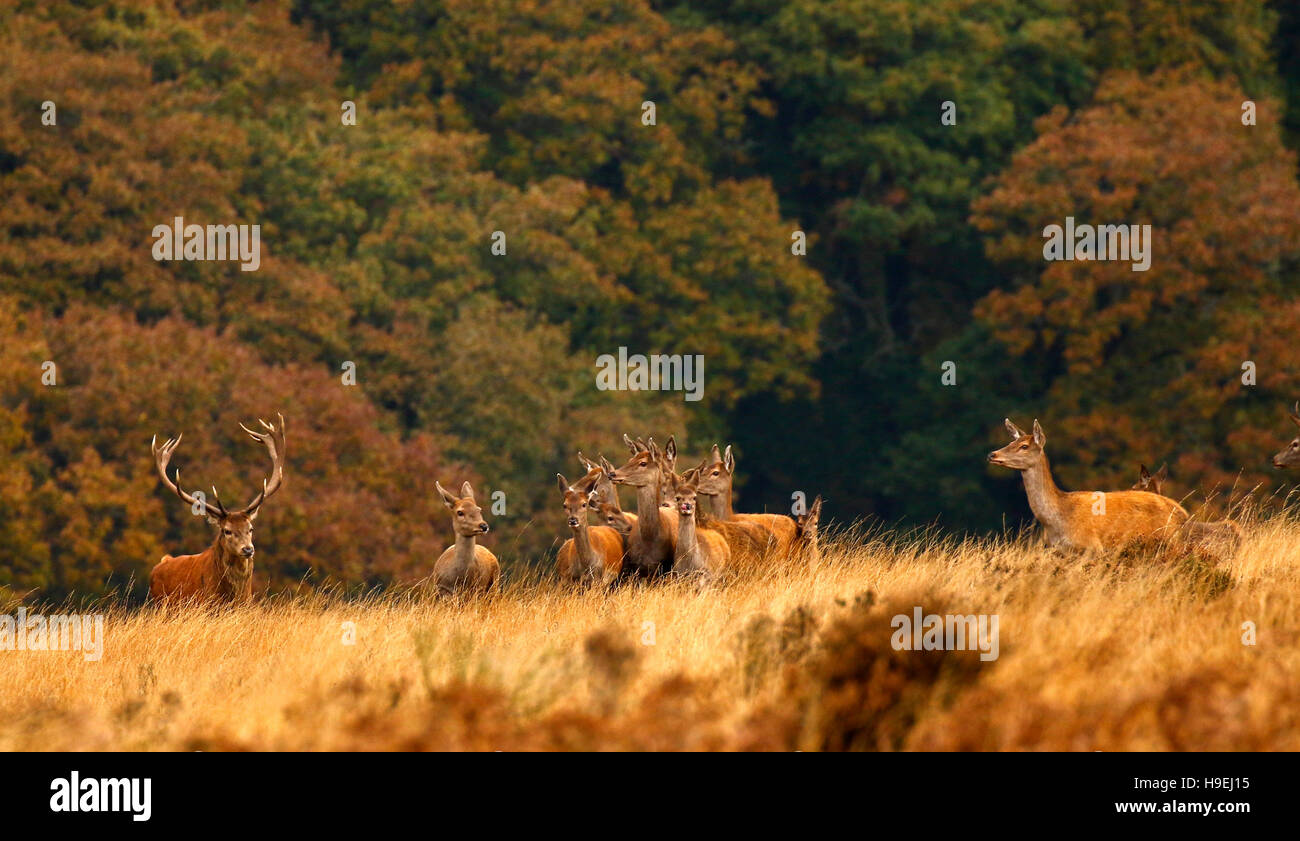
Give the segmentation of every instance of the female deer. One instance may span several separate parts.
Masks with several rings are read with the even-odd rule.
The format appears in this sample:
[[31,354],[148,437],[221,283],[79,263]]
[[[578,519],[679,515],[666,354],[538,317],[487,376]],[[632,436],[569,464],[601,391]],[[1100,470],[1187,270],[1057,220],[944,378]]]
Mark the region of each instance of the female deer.
[[563,505],[573,536],[562,545],[557,557],[557,567],[561,580],[577,583],[598,583],[607,585],[620,573],[624,554],[624,539],[615,529],[605,526],[588,526],[588,513],[595,506],[598,492],[592,488],[604,473],[598,468],[571,486],[562,474],[557,474],[557,484],[563,499]]
[[432,577],[439,595],[450,595],[456,592],[487,592],[497,584],[500,572],[498,559],[490,550],[476,543],[477,536],[489,532],[489,525],[483,520],[481,508],[475,502],[473,489],[469,482],[463,482],[459,498],[446,490],[435,481],[435,487],[451,513],[456,542],[435,561]]
[[1171,539],[1189,518],[1188,512],[1174,500],[1145,491],[1087,492],[1063,492],[1054,484],[1045,452],[1045,435],[1038,421],[1034,421],[1032,435],[1026,434],[1007,418],[1004,424],[1013,437],[1008,445],[987,455],[989,462],[1021,471],[1030,506],[1036,519],[1043,527],[1049,544],[1089,550],[1116,549],[1135,542]]
[[727,446],[725,453],[721,454],[716,444],[712,449],[712,462],[704,465],[700,474],[698,494],[712,498],[712,515],[722,521],[735,521],[756,524],[768,532],[767,551],[777,553],[783,557],[789,554],[797,536],[797,526],[795,520],[788,516],[776,514],[737,514],[732,507],[732,486],[735,464],[731,446]]
[[669,484],[672,490],[672,499],[678,518],[678,530],[672,570],[675,574],[700,576],[704,581],[713,580],[728,567],[731,557],[731,550],[726,539],[717,530],[702,527],[698,521],[696,509],[698,468],[694,468],[682,477],[670,473]]

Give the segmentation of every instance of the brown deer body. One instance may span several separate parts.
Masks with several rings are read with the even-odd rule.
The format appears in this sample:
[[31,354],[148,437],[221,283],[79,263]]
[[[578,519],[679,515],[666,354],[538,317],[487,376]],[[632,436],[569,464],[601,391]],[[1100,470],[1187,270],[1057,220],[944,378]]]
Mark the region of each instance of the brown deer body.
[[641,449],[635,446],[636,451],[624,466],[613,471],[608,477],[615,484],[626,484],[635,488],[637,493],[637,523],[627,541],[627,550],[624,562],[624,574],[652,577],[667,571],[673,563],[678,527],[678,516],[676,512],[660,505],[662,473],[657,445],[651,440]]
[[557,474],[557,483],[563,498],[563,504],[573,536],[562,545],[557,556],[557,569],[561,580],[576,583],[597,583],[608,586],[621,571],[625,548],[623,536],[613,528],[606,526],[589,526],[588,514],[597,505],[598,491],[593,489],[605,473],[597,466],[594,471],[572,486],[563,475]]
[[474,500],[474,492],[469,482],[463,482],[459,498],[446,490],[436,481],[435,486],[452,515],[455,544],[444,551],[434,564],[432,578],[440,597],[460,592],[479,593],[490,591],[498,583],[500,571],[498,559],[490,550],[477,544],[477,536],[489,532],[489,526],[483,519],[481,510]]
[[280,415],[278,427],[259,420],[266,432],[258,433],[240,425],[251,437],[266,446],[272,463],[271,478],[263,482],[262,490],[247,507],[234,511],[226,510],[214,488],[211,502],[183,491],[179,484],[179,468],[175,483],[167,475],[168,464],[182,436],[167,441],[159,447],[155,437],[151,445],[156,469],[163,484],[197,513],[202,513],[217,530],[213,543],[203,553],[177,556],[167,555],[150,571],[149,594],[151,600],[161,602],[203,601],[222,602],[239,602],[251,599],[254,554],[253,525],[262,504],[281,487],[283,480],[283,460],[285,452],[284,421]]
[[700,473],[698,495],[712,498],[712,516],[719,520],[754,524],[765,530],[769,534],[765,551],[785,556],[791,551],[797,536],[797,525],[793,517],[777,514],[742,514],[734,512],[732,504],[732,486],[735,462],[731,446],[727,446],[725,453],[720,453],[718,447],[713,445],[711,462],[703,466]]
[[1008,445],[987,455],[989,462],[1021,471],[1029,503],[1036,519],[1043,527],[1049,545],[1070,547],[1087,550],[1114,550],[1130,544],[1173,539],[1189,517],[1187,511],[1174,500],[1145,491],[1089,492],[1064,492],[1054,484],[1045,452],[1045,435],[1036,419],[1032,435],[1026,434],[1007,419],[1005,425],[1014,438]]
[[726,538],[715,529],[704,527],[697,518],[697,492],[695,483],[698,478],[698,468],[690,470],[683,478],[671,473],[669,482],[673,495],[672,500],[678,519],[678,530],[672,569],[674,575],[697,576],[706,581],[713,580],[726,571],[731,559],[731,550]]

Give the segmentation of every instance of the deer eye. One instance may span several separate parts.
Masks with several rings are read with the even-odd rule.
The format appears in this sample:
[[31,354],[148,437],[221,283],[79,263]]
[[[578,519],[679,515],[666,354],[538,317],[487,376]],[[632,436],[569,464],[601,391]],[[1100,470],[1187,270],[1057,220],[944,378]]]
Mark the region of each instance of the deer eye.
[[458,517],[464,517],[465,515],[466,514],[462,511],[458,511],[457,514]]
[[1020,450],[1027,450],[1029,446],[1027,443],[1021,445]]
[[231,530],[228,528],[224,528],[223,531],[224,535],[228,536],[232,534]]

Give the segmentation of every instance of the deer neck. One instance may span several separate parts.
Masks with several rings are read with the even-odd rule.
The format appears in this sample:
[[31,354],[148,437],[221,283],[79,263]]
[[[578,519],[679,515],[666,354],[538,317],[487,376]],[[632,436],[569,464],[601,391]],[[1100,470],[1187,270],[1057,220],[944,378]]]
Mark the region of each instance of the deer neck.
[[584,520],[580,520],[580,525],[573,529],[574,534],[573,539],[577,557],[584,569],[590,569],[594,564],[594,551],[590,539],[589,524]]
[[241,593],[252,573],[253,561],[235,555],[227,551],[219,532],[209,550],[211,556],[213,578],[218,594],[223,597],[233,599]]
[[637,487],[637,506],[638,520],[637,527],[642,540],[649,544],[658,540],[660,529],[660,517],[658,511],[660,503],[659,481],[657,475],[653,480],[644,485]]
[[454,547],[452,575],[457,576],[465,574],[471,567],[474,562],[476,554],[476,536],[465,536],[457,533]]
[[674,563],[691,560],[697,553],[698,549],[697,542],[696,519],[694,513],[689,516],[679,514],[679,523]]
[[705,496],[709,503],[710,514],[717,519],[724,520],[734,519],[734,511],[732,505],[732,492],[729,480],[723,493]]
[[1021,472],[1030,507],[1036,518],[1048,528],[1059,528],[1064,520],[1062,509],[1062,493],[1055,484],[1050,472],[1050,467],[1046,456],[1044,453],[1038,463],[1032,467]]

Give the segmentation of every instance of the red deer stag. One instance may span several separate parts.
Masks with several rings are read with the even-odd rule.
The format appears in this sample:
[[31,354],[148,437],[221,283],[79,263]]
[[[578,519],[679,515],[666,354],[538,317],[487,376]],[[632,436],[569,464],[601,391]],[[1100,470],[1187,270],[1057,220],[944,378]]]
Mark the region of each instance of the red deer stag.
[[495,555],[485,547],[477,545],[477,536],[489,532],[489,525],[483,520],[481,508],[475,503],[473,487],[466,481],[462,486],[459,498],[435,482],[435,487],[451,513],[456,543],[444,551],[434,564],[433,579],[440,597],[459,592],[487,592],[497,584],[499,577],[499,562]]
[[253,525],[262,504],[282,486],[285,449],[284,420],[281,414],[278,427],[260,420],[265,432],[259,433],[239,425],[250,437],[266,446],[272,465],[271,477],[263,482],[262,489],[249,505],[236,511],[227,510],[219,499],[215,487],[211,501],[186,493],[179,485],[179,468],[174,483],[166,474],[171,457],[182,438],[170,439],[160,446],[154,438],[150,445],[161,482],[197,513],[201,513],[218,529],[213,544],[201,554],[163,557],[150,573],[150,598],[155,601],[172,602],[199,600],[232,602],[251,599],[254,549]]

